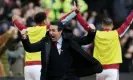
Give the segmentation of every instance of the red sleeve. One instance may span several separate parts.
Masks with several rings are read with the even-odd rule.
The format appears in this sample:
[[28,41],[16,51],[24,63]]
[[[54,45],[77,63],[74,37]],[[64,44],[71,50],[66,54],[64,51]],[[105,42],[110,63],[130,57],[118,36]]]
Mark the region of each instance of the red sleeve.
[[131,23],[132,23],[133,19],[133,10],[126,19],[124,23],[117,29],[117,31],[120,37],[122,37],[129,28]]
[[76,18],[78,21],[86,31],[89,31],[91,29],[87,26],[89,26],[87,22],[84,20],[80,13],[78,13],[76,17]]
[[26,28],[26,27],[17,20],[15,20],[12,22],[20,31]]

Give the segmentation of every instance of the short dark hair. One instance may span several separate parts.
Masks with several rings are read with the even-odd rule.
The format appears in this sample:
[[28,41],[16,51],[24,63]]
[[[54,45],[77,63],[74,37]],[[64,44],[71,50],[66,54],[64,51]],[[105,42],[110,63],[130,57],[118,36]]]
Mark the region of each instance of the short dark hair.
[[59,21],[59,22],[56,23],[58,27],[58,31],[62,31],[64,29],[65,25],[63,25],[63,23]]
[[51,23],[51,25],[57,25],[57,27],[58,31],[62,31],[63,30],[65,26],[62,22],[58,21],[53,22],[55,23]]
[[36,23],[37,24],[41,24],[46,18],[46,13],[44,12],[40,12],[38,13],[34,16],[34,20]]
[[104,19],[103,17],[102,24],[109,25],[113,24],[113,20],[111,18],[107,17],[105,17]]

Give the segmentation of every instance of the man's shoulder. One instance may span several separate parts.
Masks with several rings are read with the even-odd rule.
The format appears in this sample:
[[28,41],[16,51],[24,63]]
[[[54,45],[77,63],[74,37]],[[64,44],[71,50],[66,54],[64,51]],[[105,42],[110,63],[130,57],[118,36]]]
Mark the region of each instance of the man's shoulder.
[[62,35],[64,39],[71,39],[74,35],[71,33],[63,33]]

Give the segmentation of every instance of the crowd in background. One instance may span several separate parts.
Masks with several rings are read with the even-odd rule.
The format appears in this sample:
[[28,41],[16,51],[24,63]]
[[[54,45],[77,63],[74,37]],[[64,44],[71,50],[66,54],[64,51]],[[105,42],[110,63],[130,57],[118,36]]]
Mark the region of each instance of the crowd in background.
[[[63,15],[71,11],[72,0],[26,0],[1,0],[0,3],[0,35],[4,34],[9,28],[13,26],[11,20],[12,15],[15,14],[22,17],[22,19],[20,22],[24,23],[27,27],[30,27],[36,25],[33,19],[34,15],[39,12],[45,12],[50,21],[50,22],[54,23],[57,20]],[[109,2],[107,2],[104,0],[79,0],[80,5],[81,3],[81,7],[80,11],[82,14],[84,19],[90,24],[94,24],[98,30],[102,30],[101,25],[102,18],[108,16],[112,18],[114,21],[114,28],[118,28],[126,18],[133,8],[133,0],[110,0],[106,0]],[[14,33],[15,38],[8,41],[11,42],[3,54],[0,58],[1,61],[4,67],[4,70],[6,74],[6,76],[23,76],[24,50],[23,46],[18,38],[19,38],[18,34],[18,30],[16,29]],[[132,72],[133,70],[133,25],[131,25],[130,29],[129,29],[124,37],[123,36],[121,40],[122,54],[123,58],[123,62],[120,67],[120,72]],[[77,36],[83,36],[87,34],[87,32],[79,26],[82,26],[74,19],[67,25],[66,29],[72,32]],[[93,52],[93,43],[92,44],[81,46],[90,54],[94,53]],[[99,6],[99,8],[98,8],[95,6]]]

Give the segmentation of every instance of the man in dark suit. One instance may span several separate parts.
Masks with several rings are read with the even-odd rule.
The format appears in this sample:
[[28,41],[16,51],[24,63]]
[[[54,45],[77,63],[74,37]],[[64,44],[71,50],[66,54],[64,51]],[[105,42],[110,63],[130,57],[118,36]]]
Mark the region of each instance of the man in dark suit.
[[[79,77],[91,75],[93,74],[102,72],[102,68],[100,63],[94,58],[89,55],[79,46],[91,43],[94,39],[95,34],[94,34],[90,32],[87,36],[80,38],[76,37],[70,33],[65,34],[63,31],[64,27],[64,23],[62,23],[68,21],[65,19],[60,22],[57,23],[50,26],[49,30],[44,38],[40,41],[36,43],[31,44],[29,41],[28,37],[25,35],[27,35],[25,30],[23,30],[20,32],[24,35],[23,36],[22,42],[26,51],[30,52],[34,52],[41,51],[41,61],[42,65],[41,74],[41,80],[79,80],[78,76]],[[70,17],[74,14],[69,14],[72,15],[67,17],[68,19]]]

